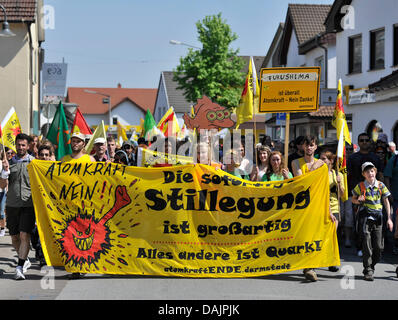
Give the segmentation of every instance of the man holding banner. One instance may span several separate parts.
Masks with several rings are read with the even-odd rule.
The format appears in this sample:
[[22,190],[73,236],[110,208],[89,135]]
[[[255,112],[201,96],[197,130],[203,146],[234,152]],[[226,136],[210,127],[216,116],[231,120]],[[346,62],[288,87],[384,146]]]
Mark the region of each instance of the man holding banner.
[[6,206],[7,224],[12,241],[12,245],[18,254],[18,264],[16,268],[15,277],[16,280],[25,280],[25,272],[31,266],[28,257],[30,246],[30,238],[35,225],[35,217],[34,206],[32,201],[30,181],[27,165],[35,158],[27,153],[30,139],[28,135],[20,133],[16,137],[15,142],[17,153],[9,162],[3,158],[3,168],[0,179],[3,183],[5,179],[8,183],[8,190]]
[[[314,155],[315,151],[317,148],[317,139],[313,136],[306,136],[304,139],[304,157],[297,159],[292,162],[292,167],[294,176],[300,176],[304,174],[308,173],[317,169],[324,165],[324,162],[315,158]],[[303,271],[305,278],[313,282],[318,281],[316,272],[311,268],[305,268]],[[335,223],[337,218],[331,213],[329,206],[330,216],[331,220]]]

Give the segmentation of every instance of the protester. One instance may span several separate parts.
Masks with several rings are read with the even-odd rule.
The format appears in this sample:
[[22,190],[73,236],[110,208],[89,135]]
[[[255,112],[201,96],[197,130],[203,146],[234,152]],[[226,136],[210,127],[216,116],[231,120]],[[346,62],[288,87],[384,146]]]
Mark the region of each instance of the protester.
[[43,140],[40,144],[39,150],[41,146],[48,146],[50,149],[50,158],[46,160],[55,161],[56,161],[55,153],[55,149],[52,143],[48,140]]
[[94,162],[105,162],[109,161],[109,160],[106,154],[107,150],[106,139],[102,137],[101,137],[94,139],[94,144],[93,148],[95,153],[93,154],[95,155],[91,155],[91,161]]
[[[248,150],[245,145],[244,138],[245,137],[241,137],[241,139],[239,149],[241,156],[241,163],[239,168],[244,174],[245,175],[250,175],[250,174],[253,170],[253,162],[249,157],[249,155],[247,151]],[[252,154],[252,149],[251,152]]]
[[269,158],[271,154],[271,149],[268,147],[264,145],[257,145],[256,148],[256,163],[252,171],[250,178],[251,181],[262,181],[263,176],[265,175],[269,167]]
[[[343,177],[342,173],[336,171],[336,155],[329,151],[325,151],[320,154],[320,159],[328,166],[329,174],[330,203],[330,209],[331,213],[336,219],[336,228],[337,230],[340,218],[340,214],[339,199],[344,196],[345,190],[343,182]],[[340,269],[336,266],[330,266],[328,271],[336,272]]]
[[[3,180],[4,181],[0,181],[0,237],[5,236],[5,208],[7,192],[7,182]],[[7,155],[3,152],[1,152],[0,163],[0,172],[2,171],[2,167],[3,159],[5,159]]]
[[6,157],[9,162],[16,154],[13,150],[7,147],[5,147],[6,153]]
[[[46,263],[39,236],[38,230],[36,225],[32,233],[31,237],[31,241],[32,245],[35,250],[35,257],[37,261],[39,261],[40,266],[42,266],[46,265]],[[48,161],[52,161],[53,151],[51,145],[47,144],[41,144],[38,149],[38,159],[41,160]]]
[[[348,194],[351,195],[354,187],[364,180],[361,169],[363,163],[367,162],[371,162],[376,166],[377,170],[377,179],[383,182],[383,176],[382,172],[381,163],[378,157],[374,153],[370,152],[371,145],[370,136],[366,133],[362,133],[358,135],[358,141],[359,151],[354,153],[348,157],[347,162],[347,170],[348,190]],[[354,234],[356,246],[358,256],[362,256],[362,240],[361,238],[362,232],[359,232],[362,227],[359,223],[358,219],[355,219],[358,215],[353,214],[354,220]],[[353,208],[354,213],[359,209],[354,203]]]
[[35,158],[28,153],[30,136],[21,133],[17,135],[15,141],[17,153],[10,161],[3,159],[3,166],[0,180],[6,180],[8,183],[8,189],[6,207],[6,213],[7,227],[12,240],[12,244],[18,255],[18,263],[15,272],[15,280],[25,280],[25,273],[31,264],[28,258],[30,247],[30,237],[35,225],[35,214],[31,194],[29,175],[27,169],[27,165]]
[[113,160],[113,164],[114,163],[122,164],[127,166],[129,165],[128,156],[126,152],[122,150],[117,150],[115,153]]
[[279,181],[293,178],[293,176],[291,172],[285,167],[284,158],[281,153],[282,152],[276,151],[272,151],[270,157],[270,165],[267,171],[263,176],[261,181]]
[[224,166],[223,171],[224,171],[239,178],[247,180],[250,180],[250,177],[239,169],[240,165],[241,157],[241,153],[235,150],[231,149],[226,152],[226,156],[224,158]]
[[317,139],[313,136],[305,136],[304,139],[303,146],[304,156],[300,158],[296,159],[292,161],[292,170],[294,176],[298,176],[307,173],[316,169],[322,166],[324,162],[317,159],[314,156],[317,149]]
[[362,163],[361,168],[365,181],[358,184],[353,190],[353,194],[352,203],[360,205],[360,210],[357,214],[362,221],[363,228],[361,229],[362,235],[363,267],[364,280],[373,281],[375,266],[380,260],[383,247],[383,238],[382,234],[383,220],[383,203],[387,214],[387,227],[392,232],[393,225],[390,214],[390,206],[388,196],[391,194],[384,184],[376,180],[377,169],[373,163],[369,162]]
[[388,160],[392,158],[393,156],[398,154],[398,151],[396,149],[396,144],[392,141],[391,140],[388,144],[388,152],[387,156]]
[[107,148],[109,159],[109,160],[113,162],[116,151],[116,142],[114,137],[112,136],[108,136],[107,139]]
[[[317,139],[313,136],[305,136],[303,146],[304,153],[304,157],[296,159],[292,161],[292,165],[293,173],[295,177],[309,172],[317,169],[321,167],[325,163],[321,160],[319,160],[314,157],[315,152],[317,149]],[[307,268],[303,270],[306,279],[314,282],[318,280],[317,275],[314,269],[310,268]],[[330,217],[333,222],[336,222],[336,218],[330,213]]]
[[[351,242],[353,235],[353,231],[355,226],[353,210],[352,199],[351,193],[347,192],[348,196],[347,200],[345,201],[340,200],[340,207],[341,223],[340,221],[341,230],[343,230],[344,240],[344,244],[346,248],[351,248],[352,243]],[[348,159],[354,151],[354,146],[352,143],[351,145],[347,144],[345,148],[346,150],[346,159]]]
[[29,137],[29,148],[28,153],[36,158],[38,157],[38,156],[39,139],[37,135],[31,134]]
[[61,162],[93,162],[93,158],[90,155],[86,154],[84,147],[85,147],[85,138],[84,134],[78,133],[73,133],[71,137],[71,144],[72,154],[64,156],[61,160]]
[[125,151],[128,156],[130,166],[136,166],[137,164],[137,160],[136,158],[134,146],[132,141],[128,140],[129,141],[124,141],[122,145],[122,150]]
[[304,156],[304,152],[303,148],[304,142],[304,136],[299,136],[294,140],[294,144],[296,151],[291,154],[288,155],[288,168],[290,172],[293,172],[292,167],[292,161],[293,161]]
[[394,154],[387,163],[387,164],[384,170],[384,182],[388,190],[390,190],[391,194],[390,199],[391,197],[392,206],[393,210],[392,213],[393,229],[392,234],[390,234],[388,238],[392,237],[392,252],[394,255],[398,255],[398,240],[394,236],[397,230],[397,223],[398,217],[397,213],[398,207],[398,155]]

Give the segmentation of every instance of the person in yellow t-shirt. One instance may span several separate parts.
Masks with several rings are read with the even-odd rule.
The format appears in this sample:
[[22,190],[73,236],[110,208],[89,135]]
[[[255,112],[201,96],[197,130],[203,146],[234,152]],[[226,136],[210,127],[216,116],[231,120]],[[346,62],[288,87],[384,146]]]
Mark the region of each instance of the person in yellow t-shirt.
[[[292,168],[294,177],[302,175],[310,172],[319,168],[326,163],[321,160],[319,160],[314,157],[315,152],[317,148],[317,141],[316,137],[312,136],[306,136],[303,143],[304,157],[297,159],[292,162]],[[317,275],[314,269],[310,268],[305,268],[303,271],[306,279],[313,282],[317,281]],[[330,217],[333,222],[337,221],[334,215],[330,211]]]
[[74,133],[71,137],[71,142],[72,154],[64,156],[61,160],[61,162],[95,162],[95,159],[91,156],[85,153],[84,146],[85,148],[85,135],[80,133]]

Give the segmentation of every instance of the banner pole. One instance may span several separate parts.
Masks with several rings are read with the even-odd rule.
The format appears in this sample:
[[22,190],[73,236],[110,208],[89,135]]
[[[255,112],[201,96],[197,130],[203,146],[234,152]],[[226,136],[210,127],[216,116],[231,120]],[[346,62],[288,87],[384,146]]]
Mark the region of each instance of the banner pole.
[[285,165],[286,169],[288,166],[288,150],[289,146],[290,122],[290,112],[286,112],[285,129],[285,144],[284,149]]

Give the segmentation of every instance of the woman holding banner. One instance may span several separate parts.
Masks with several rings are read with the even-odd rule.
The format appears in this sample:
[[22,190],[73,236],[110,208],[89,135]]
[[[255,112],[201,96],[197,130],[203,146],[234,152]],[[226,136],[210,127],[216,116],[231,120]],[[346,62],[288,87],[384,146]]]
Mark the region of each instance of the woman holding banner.
[[256,148],[256,164],[250,177],[251,181],[262,181],[263,176],[265,175],[268,170],[269,166],[269,160],[271,153],[271,149],[268,147],[264,145],[257,145]]
[[284,158],[280,152],[278,151],[273,151],[270,156],[270,166],[267,172],[263,176],[261,181],[280,181],[293,178],[293,176],[291,172],[287,169],[284,162]]

